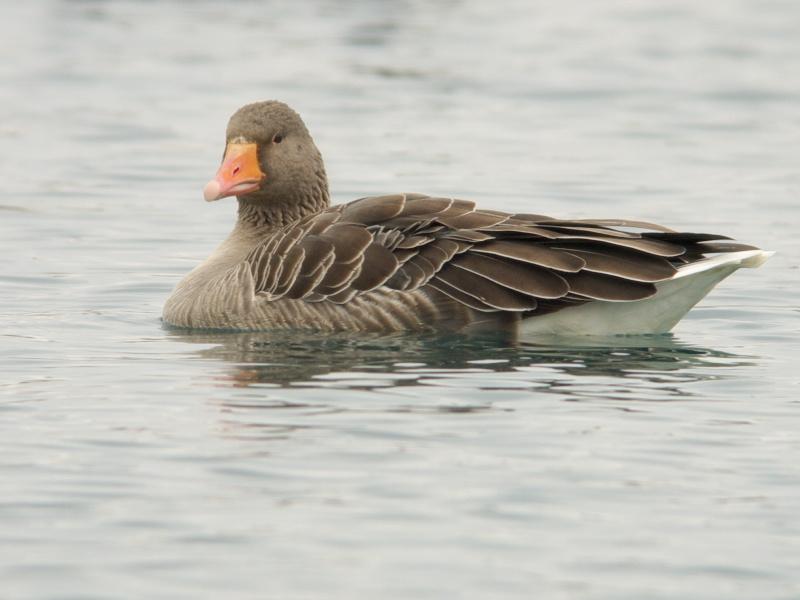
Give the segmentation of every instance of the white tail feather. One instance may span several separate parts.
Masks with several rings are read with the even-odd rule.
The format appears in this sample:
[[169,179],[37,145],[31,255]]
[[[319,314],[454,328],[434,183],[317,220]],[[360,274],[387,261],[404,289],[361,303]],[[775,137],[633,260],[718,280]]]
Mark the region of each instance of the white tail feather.
[[657,294],[651,298],[630,302],[616,302],[594,301],[541,316],[534,316],[523,321],[520,326],[520,336],[524,338],[541,335],[625,335],[665,333],[674,327],[683,316],[721,281],[736,270],[743,267],[754,268],[764,263],[774,253],[760,250],[749,250],[716,255],[679,268],[678,272],[670,279],[656,284]]

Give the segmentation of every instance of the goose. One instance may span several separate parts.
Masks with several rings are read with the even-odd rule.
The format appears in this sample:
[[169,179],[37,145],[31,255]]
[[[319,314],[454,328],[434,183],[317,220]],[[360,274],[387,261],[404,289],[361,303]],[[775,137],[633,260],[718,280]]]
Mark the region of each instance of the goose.
[[323,159],[300,115],[281,101],[265,101],[242,106],[228,121],[223,163],[202,191],[207,202],[236,195],[239,215],[231,233],[213,253],[180,281],[163,307],[163,322],[175,328],[214,330],[292,330],[374,332],[422,331],[511,332],[520,336],[654,334],[667,332],[722,279],[741,267],[758,267],[772,254],[721,235],[681,232],[654,223],[623,219],[559,219],[537,214],[478,209],[473,201],[411,193],[371,196],[331,207]]

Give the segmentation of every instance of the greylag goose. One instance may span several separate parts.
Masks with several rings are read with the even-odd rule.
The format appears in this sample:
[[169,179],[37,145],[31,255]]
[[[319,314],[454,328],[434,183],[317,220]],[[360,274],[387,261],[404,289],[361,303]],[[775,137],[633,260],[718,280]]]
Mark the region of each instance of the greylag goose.
[[369,197],[331,207],[323,159],[300,116],[282,102],[268,101],[245,105],[232,116],[227,127],[225,155],[216,176],[203,189],[208,202],[235,195],[238,201],[238,219],[232,232],[216,251],[179,283],[164,306],[163,322],[181,328],[246,330],[305,329],[324,331],[400,331],[404,330],[511,331],[521,334],[634,334],[667,332],[715,285],[738,268],[758,266],[772,254],[719,235],[680,232],[652,223],[619,219],[558,219],[536,214],[515,214],[476,208],[472,201],[411,193]]

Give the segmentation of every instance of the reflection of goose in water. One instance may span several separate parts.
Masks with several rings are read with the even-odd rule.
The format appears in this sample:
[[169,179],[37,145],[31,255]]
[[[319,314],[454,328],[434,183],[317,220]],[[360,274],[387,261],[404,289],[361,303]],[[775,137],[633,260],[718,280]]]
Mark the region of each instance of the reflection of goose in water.
[[[568,346],[562,338],[538,344],[511,343],[504,337],[445,335],[364,335],[342,334],[321,336],[308,333],[221,333],[169,331],[168,335],[179,341],[213,346],[196,351],[200,357],[233,363],[230,375],[222,380],[236,386],[250,385],[328,387],[351,389],[367,389],[391,386],[468,386],[472,389],[518,389],[527,387],[577,397],[596,397],[608,392],[608,377],[625,386],[636,383],[645,397],[655,395],[664,399],[689,395],[678,387],[682,384],[719,377],[718,367],[747,366],[753,358],[680,343],[670,335],[596,339],[581,337]],[[586,389],[587,378],[596,378],[605,391]]]

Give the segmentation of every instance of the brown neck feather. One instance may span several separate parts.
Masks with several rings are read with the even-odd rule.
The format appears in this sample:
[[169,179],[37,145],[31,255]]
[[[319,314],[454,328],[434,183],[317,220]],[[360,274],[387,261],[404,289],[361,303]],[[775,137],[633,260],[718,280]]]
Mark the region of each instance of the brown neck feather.
[[285,226],[306,216],[321,211],[329,205],[329,193],[326,175],[324,169],[315,173],[315,177],[311,181],[299,182],[288,191],[280,195],[272,194],[255,193],[237,198],[239,204],[237,225],[252,228],[271,230]]

